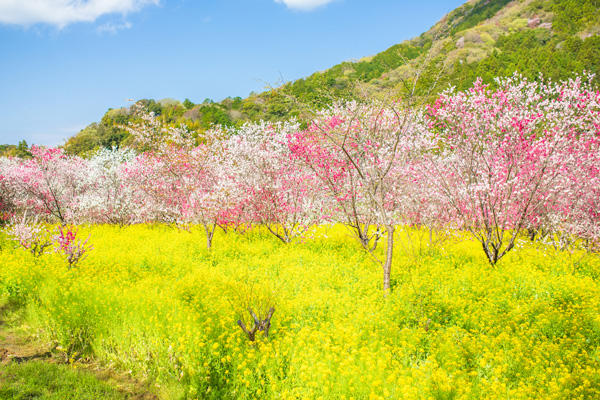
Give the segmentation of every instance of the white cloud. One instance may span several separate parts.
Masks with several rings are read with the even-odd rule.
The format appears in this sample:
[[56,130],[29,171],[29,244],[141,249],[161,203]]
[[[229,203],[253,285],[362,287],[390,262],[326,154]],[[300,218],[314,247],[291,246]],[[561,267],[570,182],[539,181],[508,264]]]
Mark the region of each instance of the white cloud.
[[131,28],[132,24],[127,21],[123,21],[125,22],[119,23],[108,22],[106,23],[98,26],[96,29],[98,33],[103,33],[116,34],[118,31]]
[[278,3],[284,3],[288,8],[305,11],[309,11],[318,7],[329,3],[334,0],[274,0]]
[[0,0],[0,23],[26,26],[38,23],[54,25],[60,28],[75,22],[93,22],[102,15],[111,14],[118,14],[125,15],[129,13],[138,11],[143,7],[150,4],[158,4],[159,0]]

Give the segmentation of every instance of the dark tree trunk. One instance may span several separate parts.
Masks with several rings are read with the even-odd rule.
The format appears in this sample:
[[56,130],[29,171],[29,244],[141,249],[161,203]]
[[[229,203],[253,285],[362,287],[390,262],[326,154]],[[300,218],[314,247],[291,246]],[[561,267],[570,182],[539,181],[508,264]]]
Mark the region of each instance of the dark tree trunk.
[[204,227],[207,239],[207,249],[210,250],[212,246],[212,242],[215,230],[215,226],[217,225],[213,225],[211,229],[208,225],[204,224]]

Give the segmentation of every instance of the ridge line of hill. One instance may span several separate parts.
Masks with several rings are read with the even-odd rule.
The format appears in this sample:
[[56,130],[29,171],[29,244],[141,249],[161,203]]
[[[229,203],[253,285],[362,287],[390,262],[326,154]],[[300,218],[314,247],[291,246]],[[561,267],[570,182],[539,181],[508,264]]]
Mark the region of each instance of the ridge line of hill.
[[[392,46],[382,52],[354,61],[345,61],[328,69],[246,98],[237,97],[215,102],[209,99],[198,105],[190,101],[141,99],[136,102],[156,114],[168,125],[184,124],[199,135],[214,124],[237,126],[249,121],[268,120],[273,121],[302,116],[303,107],[321,108],[336,98],[351,98],[356,82],[370,96],[376,98],[393,91],[401,96],[404,82],[415,73],[415,66],[425,63],[416,93],[425,96],[426,89],[436,80],[437,93],[451,85],[460,90],[469,87],[478,76],[488,83],[492,83],[494,77],[512,75],[515,71],[530,79],[537,79],[540,74],[558,81],[584,71],[600,74],[600,3],[596,0],[470,0],[445,16],[428,30],[417,37]],[[84,155],[103,147],[116,147],[129,144],[128,133],[121,127],[136,119],[128,107],[108,110],[99,122],[94,122],[66,141],[63,146],[68,153]],[[0,155],[27,155],[27,144],[22,142],[17,146],[0,145]]]

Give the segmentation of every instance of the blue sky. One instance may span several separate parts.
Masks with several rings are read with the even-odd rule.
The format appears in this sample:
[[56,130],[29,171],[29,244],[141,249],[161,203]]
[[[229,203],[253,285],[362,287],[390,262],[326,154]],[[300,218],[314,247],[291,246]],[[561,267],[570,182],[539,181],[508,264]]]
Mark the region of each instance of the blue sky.
[[23,138],[31,144],[58,145],[91,122],[98,121],[107,109],[127,105],[127,99],[162,98],[190,99],[197,103],[209,98],[219,101],[228,96],[246,96],[252,91],[262,91],[266,85],[302,77],[344,61],[374,54],[404,40],[419,35],[465,0],[434,0],[416,1],[384,0],[19,0],[0,0],[0,143],[16,143]]

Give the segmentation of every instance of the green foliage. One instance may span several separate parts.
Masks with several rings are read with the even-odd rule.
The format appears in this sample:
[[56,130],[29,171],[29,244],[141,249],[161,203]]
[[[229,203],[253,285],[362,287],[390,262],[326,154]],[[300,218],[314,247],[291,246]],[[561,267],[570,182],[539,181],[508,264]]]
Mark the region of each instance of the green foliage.
[[215,103],[205,103],[200,109],[200,129],[206,129],[210,128],[213,124],[220,125],[228,126],[232,125],[232,121],[228,114],[226,110],[222,105]]
[[577,37],[573,37],[561,42],[555,37],[551,38],[543,29],[524,31],[501,37],[497,42],[497,49],[488,57],[478,62],[467,64],[457,63],[449,74],[444,77],[445,83],[456,85],[460,90],[469,87],[476,78],[480,77],[491,83],[494,77],[511,75],[515,72],[521,73],[529,79],[537,79],[541,72],[545,77],[557,80],[569,78],[575,73],[580,73],[585,70],[598,74],[600,70],[600,36],[593,36],[582,40]]
[[6,156],[7,157],[30,158],[31,156],[27,142],[25,140],[21,140],[17,145],[0,145],[0,157]]
[[[371,57],[354,62],[344,62],[327,69],[260,94],[251,93],[248,98],[227,98],[218,103],[208,98],[196,105],[188,99],[181,103],[172,99],[155,100],[144,99],[137,102],[161,118],[165,124],[173,126],[184,124],[198,136],[215,124],[230,126],[258,120],[283,120],[294,116],[305,122],[310,115],[307,111],[325,107],[335,99],[348,99],[357,98],[357,85],[366,85],[371,95],[377,96],[393,88],[397,95],[406,97],[413,92],[409,78],[415,74],[417,65],[424,67],[414,92],[419,100],[432,101],[439,92],[451,85],[463,89],[470,87],[478,76],[490,84],[494,77],[510,75],[517,71],[530,79],[537,79],[540,74],[555,79],[563,79],[585,70],[600,74],[600,2],[596,0],[536,0],[529,3],[512,1],[514,18],[499,37],[484,30],[476,32],[482,41],[466,49],[467,55],[458,53],[461,58],[442,69],[450,54],[456,59],[456,38],[467,29],[476,30],[509,4],[509,0],[482,0],[468,3],[448,14],[449,33],[440,24],[415,39],[398,44]],[[90,125],[68,141],[65,147],[72,154],[85,154],[97,148],[128,145],[128,134],[122,127],[136,120],[126,109],[109,110],[99,123]],[[543,14],[545,23],[552,16],[552,28],[527,28],[527,18]],[[434,57],[425,65],[427,52],[432,46],[433,31],[440,32],[441,49],[437,47]],[[15,147],[0,147],[0,154],[15,154]],[[474,52],[478,56],[469,58],[469,51]]]
[[[600,36],[594,35],[582,39],[574,33],[591,26],[600,26],[600,2],[584,0],[555,0],[535,2],[529,5],[529,12],[543,11],[554,13],[553,30],[543,28],[527,29],[499,36],[494,45],[493,50],[483,59],[469,63],[464,59],[459,59],[447,69],[440,71],[439,65],[444,61],[444,56],[453,48],[446,48],[425,68],[418,85],[416,92],[419,96],[427,95],[428,89],[437,81],[436,88],[428,98],[432,101],[438,91],[454,85],[459,89],[467,89],[479,77],[493,86],[493,78],[500,76],[507,76],[517,72],[532,80],[538,79],[541,75],[555,80],[566,79],[585,70],[600,75]],[[498,12],[496,2],[482,2],[480,7],[488,7],[484,13]],[[470,11],[470,16],[462,22],[478,20],[480,13],[476,11],[477,4]]]
[[5,157],[12,156],[16,148],[16,146],[14,145],[4,144],[0,144],[0,157]]
[[92,123],[78,133],[74,136],[68,139],[64,146],[65,151],[69,154],[84,154],[99,147],[100,135],[98,131],[99,125],[98,123]]
[[[367,60],[355,62],[344,62],[325,71],[316,73],[306,78],[284,85],[281,90],[287,95],[292,97],[302,104],[318,108],[330,104],[333,98],[349,98],[353,96],[353,82],[368,82],[379,78],[386,73],[395,69],[405,64],[421,55],[429,48],[430,42],[426,41],[418,45],[414,42],[405,42],[393,46]],[[294,111],[299,112],[298,108],[291,107],[290,112]],[[283,117],[275,113],[275,117]]]
[[385,51],[377,54],[369,61],[358,62],[353,65],[355,71],[351,76],[362,81],[369,81],[378,78],[384,73],[400,66],[411,60],[416,58],[429,48],[425,46],[416,46],[408,42],[395,45]]
[[21,140],[18,144],[16,148],[16,156],[20,158],[30,158],[32,155],[29,150],[29,146],[25,140]]
[[192,102],[187,98],[186,98],[183,103],[183,106],[188,110],[194,107],[194,103]]
[[234,98],[233,99],[231,104],[231,108],[236,110],[240,108],[242,104],[242,98],[238,96]]
[[600,3],[596,0],[553,0],[552,11],[555,16],[553,20],[553,28],[559,35],[564,36],[576,33],[584,29],[591,24],[597,25],[600,21]]
[[119,147],[129,135],[122,127],[127,124],[127,116],[124,114],[115,114],[108,111],[99,123],[93,123],[89,125],[74,136],[68,139],[64,146],[65,151],[69,154],[80,155],[86,155],[100,148],[108,148]]
[[28,399],[51,400],[80,400],[123,399],[133,398],[128,393],[122,392],[99,380],[91,373],[76,370],[69,366],[46,363],[38,361],[33,361],[20,364],[14,363],[3,365],[0,371],[0,399],[6,399],[23,400]]
[[454,34],[458,32],[472,28],[485,20],[492,17],[512,0],[483,0],[474,5],[470,4],[466,4],[460,8],[452,16],[460,21],[451,29],[451,34]]

